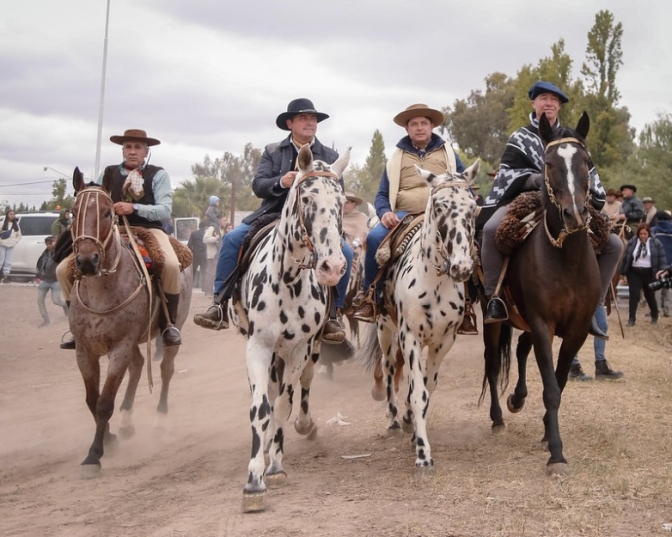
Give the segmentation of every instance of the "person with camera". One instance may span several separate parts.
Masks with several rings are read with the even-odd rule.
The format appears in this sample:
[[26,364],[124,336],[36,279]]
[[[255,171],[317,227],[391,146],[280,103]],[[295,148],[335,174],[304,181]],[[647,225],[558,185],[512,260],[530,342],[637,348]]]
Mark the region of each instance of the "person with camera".
[[658,308],[655,296],[655,290],[649,286],[655,279],[659,272],[667,266],[667,261],[664,248],[661,242],[651,235],[650,226],[645,223],[640,223],[635,236],[628,241],[625,254],[622,261],[620,273],[627,276],[629,291],[629,318],[627,327],[635,326],[637,309],[642,290],[651,311],[651,324],[657,324],[658,318]]
[[[651,234],[662,243],[665,251],[665,256],[668,263],[672,263],[672,216],[665,211],[657,211],[655,218],[656,224],[651,226]],[[662,309],[664,318],[672,316],[672,291],[669,286],[661,286],[656,291],[657,302],[660,311]]]

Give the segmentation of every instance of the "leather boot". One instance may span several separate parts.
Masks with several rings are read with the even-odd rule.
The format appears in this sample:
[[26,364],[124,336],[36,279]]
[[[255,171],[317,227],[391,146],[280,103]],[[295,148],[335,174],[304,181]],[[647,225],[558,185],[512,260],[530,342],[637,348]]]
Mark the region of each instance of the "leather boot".
[[619,379],[623,376],[623,372],[617,371],[612,370],[607,360],[596,360],[595,363],[595,375],[597,380],[609,379],[614,380]]
[[342,312],[339,307],[325,324],[322,336],[324,343],[339,344],[344,342],[346,338],[345,328],[342,322]]
[[486,313],[483,320],[483,324],[488,324],[506,321],[509,318],[506,306],[501,298],[497,295],[493,295],[488,302]]
[[473,309],[471,300],[467,299],[465,302],[465,312],[463,320],[460,326],[457,331],[458,334],[469,335],[478,335],[477,323],[477,319]]
[[[66,350],[76,350],[76,343],[73,335],[69,340],[65,340],[60,343],[60,348]],[[69,312],[70,306],[70,300],[66,300],[66,307]]]
[[373,294],[370,290],[367,294],[361,290],[353,300],[353,304],[354,310],[352,314],[353,318],[363,322],[372,323],[376,322],[378,314],[377,306],[372,298]]
[[217,296],[216,296],[214,301],[208,308],[205,313],[198,313],[194,315],[193,320],[195,324],[204,328],[215,330],[228,329],[229,325],[228,312],[228,299],[220,303]]
[[179,294],[165,294],[167,311],[170,319],[166,319],[163,308],[160,309],[159,326],[161,330],[163,345],[166,347],[182,345],[181,335],[178,329],[174,325],[176,320],[180,296]]
[[573,363],[570,367],[568,378],[569,380],[580,381],[591,381],[592,377],[584,373],[584,372],[580,363],[576,364]]
[[589,334],[597,338],[605,340],[609,340],[609,336],[604,332],[600,328],[594,315],[591,319],[591,324],[589,330]]

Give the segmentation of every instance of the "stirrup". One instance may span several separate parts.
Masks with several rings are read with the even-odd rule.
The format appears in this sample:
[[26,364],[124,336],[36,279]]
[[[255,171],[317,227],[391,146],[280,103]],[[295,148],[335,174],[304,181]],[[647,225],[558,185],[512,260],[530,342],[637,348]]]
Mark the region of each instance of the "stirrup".
[[485,315],[483,321],[484,324],[490,324],[509,320],[509,315],[505,302],[497,295],[493,295],[488,302]]

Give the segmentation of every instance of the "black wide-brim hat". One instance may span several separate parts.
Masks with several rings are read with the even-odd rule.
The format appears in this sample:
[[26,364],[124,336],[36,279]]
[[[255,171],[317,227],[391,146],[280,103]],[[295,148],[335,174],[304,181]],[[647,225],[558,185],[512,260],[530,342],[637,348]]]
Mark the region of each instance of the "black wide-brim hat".
[[634,194],[635,192],[636,194],[637,188],[635,185],[629,184],[625,184],[621,186],[619,190],[622,191],[626,188],[628,188],[632,190]]
[[287,107],[287,111],[280,114],[276,120],[276,125],[282,130],[290,131],[286,124],[286,121],[293,118],[297,115],[302,113],[315,115],[318,123],[330,117],[328,114],[319,112],[316,110],[311,100],[304,98],[298,98],[290,102]]

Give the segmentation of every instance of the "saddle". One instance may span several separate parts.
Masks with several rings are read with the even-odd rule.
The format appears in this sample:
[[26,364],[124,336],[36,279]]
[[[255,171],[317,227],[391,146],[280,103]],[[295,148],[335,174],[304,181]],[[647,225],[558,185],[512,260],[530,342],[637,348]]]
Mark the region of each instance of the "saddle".
[[[164,254],[157,242],[147,228],[139,227],[130,227],[137,245],[149,274],[153,276],[161,273],[165,262]],[[193,256],[189,248],[172,236],[169,236],[170,243],[179,261],[181,272],[193,264]],[[76,276],[75,260],[73,256],[67,269],[67,276],[71,283],[74,283]],[[123,246],[133,251],[128,237],[125,228],[121,227],[120,232]],[[65,241],[59,254],[64,258],[68,256],[72,251],[72,239],[70,239],[69,244],[65,245]]]
[[406,249],[411,239],[421,228],[424,218],[424,213],[407,214],[394,228],[392,228],[384,238],[377,250],[375,257],[380,269],[375,281],[378,281],[378,275],[392,262],[399,258]]

